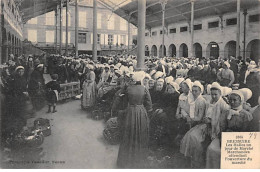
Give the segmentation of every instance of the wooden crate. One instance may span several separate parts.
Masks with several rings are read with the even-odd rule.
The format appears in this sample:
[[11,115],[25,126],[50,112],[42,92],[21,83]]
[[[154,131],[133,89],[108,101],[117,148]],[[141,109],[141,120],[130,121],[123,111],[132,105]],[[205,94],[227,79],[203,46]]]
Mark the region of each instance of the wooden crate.
[[60,85],[61,89],[61,92],[59,94],[59,101],[61,100],[68,99],[80,94],[80,83],[78,82],[70,82],[72,83],[68,83],[62,84]]

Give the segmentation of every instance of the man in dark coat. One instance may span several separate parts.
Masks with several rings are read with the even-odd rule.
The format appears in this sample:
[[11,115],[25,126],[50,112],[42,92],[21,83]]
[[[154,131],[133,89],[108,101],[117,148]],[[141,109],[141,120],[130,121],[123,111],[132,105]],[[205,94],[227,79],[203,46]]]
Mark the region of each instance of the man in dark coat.
[[68,77],[68,73],[66,68],[65,65],[62,64],[62,60],[64,59],[60,58],[59,58],[58,62],[58,66],[55,68],[54,73],[57,74],[58,74],[58,79],[57,81],[61,84],[65,83],[67,81]]
[[44,107],[45,97],[44,98],[45,93],[44,89],[45,85],[45,81],[43,77],[43,64],[39,64],[34,70],[31,75],[28,86],[29,92],[29,94],[31,98],[33,105],[33,106],[35,110],[39,110]]

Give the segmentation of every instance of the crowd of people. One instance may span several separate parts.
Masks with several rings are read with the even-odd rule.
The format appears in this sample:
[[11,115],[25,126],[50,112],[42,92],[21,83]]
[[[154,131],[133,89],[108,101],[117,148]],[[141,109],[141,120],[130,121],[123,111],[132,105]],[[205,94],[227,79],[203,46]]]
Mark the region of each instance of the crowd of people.
[[[38,57],[18,58],[18,62],[11,58],[3,69],[1,76],[2,94],[5,100],[5,116],[12,121],[16,120],[21,125],[15,125],[22,127],[26,124],[25,113],[29,113],[27,103],[30,97],[33,107],[33,111],[37,111],[43,107],[42,103],[47,87],[44,80],[43,73],[47,73],[51,75],[56,85],[71,82],[80,82],[81,94],[81,109],[92,110],[104,102],[109,103],[108,109],[112,116],[116,116],[120,122],[122,133],[117,163],[120,168],[145,168],[147,157],[150,149],[154,147],[177,147],[180,153],[190,161],[192,168],[220,168],[220,149],[222,132],[232,131],[236,132],[259,131],[259,118],[260,60],[256,62],[248,58],[244,60],[240,57],[220,58],[199,58],[145,57],[145,71],[137,71],[137,56],[100,56],[97,61],[93,61],[91,55],[81,55],[76,58],[57,55],[50,55],[41,61]],[[53,107],[56,100],[49,100]]]

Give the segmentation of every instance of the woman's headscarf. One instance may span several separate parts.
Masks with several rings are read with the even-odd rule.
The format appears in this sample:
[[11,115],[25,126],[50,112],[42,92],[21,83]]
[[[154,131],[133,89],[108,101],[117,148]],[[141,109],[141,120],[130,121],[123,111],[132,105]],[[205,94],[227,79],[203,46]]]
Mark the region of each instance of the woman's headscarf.
[[196,86],[200,88],[201,92],[201,94],[202,94],[204,90],[204,87],[199,81],[195,81],[193,84],[193,86]]
[[187,84],[187,85],[190,91],[192,88],[192,83],[190,79],[187,79],[182,82],[183,83]]
[[213,82],[211,86],[211,88],[214,88],[220,90],[222,96],[223,92],[223,89],[220,85],[219,83],[215,82]]
[[175,91],[179,93],[179,88],[180,90],[179,84],[178,84],[175,82],[172,81],[168,83],[175,89]]
[[[231,119],[233,115],[239,115],[239,113],[242,109],[243,111],[243,104],[245,100],[245,98],[243,92],[240,90],[233,90],[230,95],[233,94],[234,94],[238,95],[241,99],[241,103],[238,107],[234,109],[230,109],[227,119],[229,120]],[[250,113],[247,114],[248,121],[251,121],[253,118],[252,114]]]

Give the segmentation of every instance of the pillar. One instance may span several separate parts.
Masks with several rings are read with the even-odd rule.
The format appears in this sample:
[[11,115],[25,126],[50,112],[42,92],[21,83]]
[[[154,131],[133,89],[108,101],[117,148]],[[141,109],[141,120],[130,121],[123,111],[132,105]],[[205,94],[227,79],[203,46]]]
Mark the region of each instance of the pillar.
[[[3,29],[2,22],[2,5],[0,1],[0,64],[2,64],[2,57],[3,59],[2,50],[3,45],[2,38],[2,27]],[[1,120],[1,114],[0,116],[0,122]],[[1,133],[0,134],[0,140],[1,138]],[[1,128],[0,128],[0,132],[1,132]],[[0,126],[1,127],[1,123]]]
[[236,57],[240,56],[240,47],[239,49],[240,41],[240,0],[237,0],[237,28],[236,43]]
[[244,29],[243,38],[244,36],[243,41],[243,58],[245,61],[246,57],[246,16],[248,13],[247,14],[247,9],[245,9],[243,13],[244,17]]
[[137,41],[138,45],[137,50],[138,48],[137,57],[137,70],[144,70],[145,50],[145,46],[144,42],[145,38],[145,33],[146,13],[146,0],[138,0],[138,36]]
[[191,32],[191,40],[190,45],[191,43],[190,48],[191,46],[190,50],[191,54],[190,55],[192,58],[194,55],[193,49],[194,35],[194,0],[191,0],[191,22],[190,26]]
[[78,0],[75,0],[75,57],[78,57]]
[[[164,56],[164,37],[165,31],[164,33],[165,23],[165,8],[167,1],[168,0],[161,0],[162,12],[162,52],[161,50],[162,54],[158,56],[161,56],[162,59]],[[160,47],[159,48],[160,50]]]
[[93,40],[92,51],[92,55],[93,61],[97,61],[97,0],[93,0]]
[[62,0],[60,2],[60,37],[59,44],[60,42],[59,52],[61,56],[62,54]]
[[58,53],[58,4],[55,11],[55,51],[57,55]]
[[65,51],[65,55],[68,56],[68,0],[66,2],[66,43],[65,48],[66,46]]
[[131,15],[129,15],[128,18],[128,43],[127,50],[127,54],[130,55],[130,43],[131,45],[130,41],[130,37],[131,27],[130,18],[131,20]]

